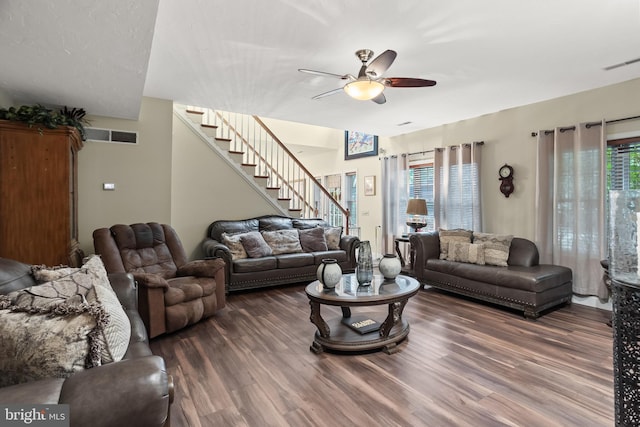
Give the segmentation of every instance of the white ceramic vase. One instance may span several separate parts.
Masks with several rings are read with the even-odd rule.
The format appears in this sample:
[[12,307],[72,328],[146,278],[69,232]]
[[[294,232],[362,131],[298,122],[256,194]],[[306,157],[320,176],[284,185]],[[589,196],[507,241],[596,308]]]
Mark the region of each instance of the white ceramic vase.
[[317,279],[322,283],[325,288],[329,289],[333,289],[340,281],[342,277],[342,271],[336,259],[323,259],[317,270]]
[[379,269],[384,278],[388,280],[394,279],[400,274],[401,270],[401,263],[399,259],[395,255],[391,254],[385,254],[381,260],[379,264]]

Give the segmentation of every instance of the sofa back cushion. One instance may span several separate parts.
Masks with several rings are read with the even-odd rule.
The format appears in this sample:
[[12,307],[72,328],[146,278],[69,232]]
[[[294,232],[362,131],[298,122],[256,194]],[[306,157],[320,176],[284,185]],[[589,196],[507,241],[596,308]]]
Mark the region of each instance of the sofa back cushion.
[[539,253],[537,247],[534,242],[524,238],[514,237],[511,243],[509,252],[508,265],[530,267],[539,265]]
[[211,223],[208,229],[208,236],[212,239],[222,243],[222,234],[226,233],[230,235],[235,234],[245,233],[253,231],[258,231],[258,219],[237,220],[218,220]]
[[0,294],[6,294],[15,290],[21,289],[36,285],[36,281],[31,273],[31,266],[18,261],[6,258],[0,258]]
[[259,226],[259,231],[272,231],[289,229],[293,228],[292,218],[287,217],[275,216],[266,216],[258,218]]
[[319,218],[295,218],[291,221],[293,222],[293,227],[301,230],[314,228],[321,227],[327,227],[329,223]]

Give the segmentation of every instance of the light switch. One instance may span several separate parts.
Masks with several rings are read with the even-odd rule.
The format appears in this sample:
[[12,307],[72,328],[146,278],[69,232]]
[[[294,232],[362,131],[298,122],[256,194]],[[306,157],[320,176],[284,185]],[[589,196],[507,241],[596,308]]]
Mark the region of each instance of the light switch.
[[103,183],[103,190],[106,191],[114,191],[115,189],[115,183]]

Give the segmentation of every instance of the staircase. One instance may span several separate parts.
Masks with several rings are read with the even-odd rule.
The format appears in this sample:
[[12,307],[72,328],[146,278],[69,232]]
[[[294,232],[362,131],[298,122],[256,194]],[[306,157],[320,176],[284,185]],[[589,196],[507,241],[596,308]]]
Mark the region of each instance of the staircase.
[[321,218],[333,226],[342,226],[345,231],[349,230],[349,213],[317,180],[258,117],[203,108],[174,104],[174,113],[235,169],[249,183],[284,216],[308,218]]

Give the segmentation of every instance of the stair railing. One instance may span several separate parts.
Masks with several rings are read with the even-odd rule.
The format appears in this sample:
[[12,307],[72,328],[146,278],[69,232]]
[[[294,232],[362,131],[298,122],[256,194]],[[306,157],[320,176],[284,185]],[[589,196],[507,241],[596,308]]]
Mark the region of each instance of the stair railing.
[[188,110],[203,111],[203,124],[217,127],[216,138],[229,140],[229,152],[243,153],[242,161],[243,165],[255,167],[255,176],[264,178],[267,182],[267,188],[278,189],[278,199],[289,201],[289,211],[303,217],[320,217],[333,226],[343,226],[345,233],[349,233],[349,212],[310,172],[267,126],[259,117],[249,115],[189,106]]

